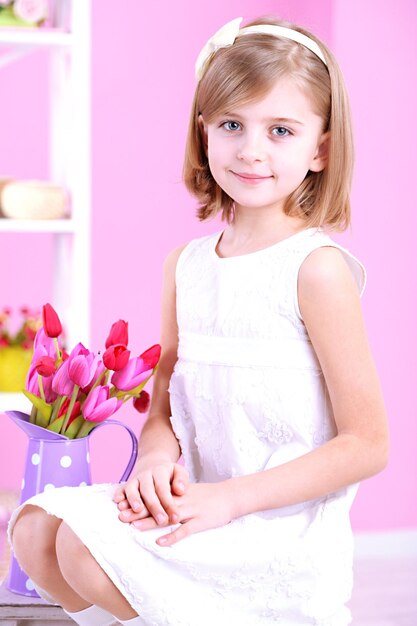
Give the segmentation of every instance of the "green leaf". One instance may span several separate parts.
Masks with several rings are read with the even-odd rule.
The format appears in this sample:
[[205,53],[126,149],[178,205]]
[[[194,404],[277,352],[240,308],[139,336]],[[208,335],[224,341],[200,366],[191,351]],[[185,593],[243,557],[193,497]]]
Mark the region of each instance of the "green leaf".
[[97,426],[97,423],[95,422],[84,421],[79,431],[76,436],[77,439],[80,438],[88,436],[91,431]]
[[66,430],[64,434],[66,436],[70,439],[75,439],[80,429],[84,422],[84,418],[80,415],[76,418],[75,418],[68,428]]
[[37,410],[36,425],[46,428],[48,425],[50,417],[52,413],[52,406],[47,403],[37,396],[26,390],[23,390],[24,395],[27,397]]
[[55,432],[59,434],[64,420],[65,415],[62,416],[56,419],[50,424],[47,426],[47,430],[49,430]]

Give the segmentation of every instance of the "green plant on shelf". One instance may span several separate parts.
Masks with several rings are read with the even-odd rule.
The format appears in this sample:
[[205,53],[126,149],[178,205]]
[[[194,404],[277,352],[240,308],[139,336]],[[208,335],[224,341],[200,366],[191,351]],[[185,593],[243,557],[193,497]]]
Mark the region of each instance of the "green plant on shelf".
[[42,25],[48,17],[48,0],[0,0],[0,27],[37,27]]

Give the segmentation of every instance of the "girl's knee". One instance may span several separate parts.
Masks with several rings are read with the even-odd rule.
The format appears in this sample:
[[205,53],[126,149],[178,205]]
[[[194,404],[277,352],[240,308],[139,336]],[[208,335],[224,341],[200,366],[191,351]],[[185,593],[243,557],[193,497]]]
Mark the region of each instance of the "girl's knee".
[[22,545],[26,545],[36,549],[39,545],[43,547],[49,544],[54,545],[56,533],[58,528],[61,523],[61,520],[46,513],[44,510],[32,505],[26,505],[21,511],[14,525],[12,532],[12,542],[14,547]]
[[59,528],[56,537],[56,552],[58,561],[61,571],[67,576],[71,574],[72,570],[79,572],[80,563],[89,553],[87,549],[81,541],[68,525],[63,522]]
[[49,568],[50,559],[56,559],[55,546],[56,533],[62,520],[50,515],[38,507],[27,505],[21,511],[16,521],[12,530],[12,540],[13,550],[21,566],[26,570],[41,567]]

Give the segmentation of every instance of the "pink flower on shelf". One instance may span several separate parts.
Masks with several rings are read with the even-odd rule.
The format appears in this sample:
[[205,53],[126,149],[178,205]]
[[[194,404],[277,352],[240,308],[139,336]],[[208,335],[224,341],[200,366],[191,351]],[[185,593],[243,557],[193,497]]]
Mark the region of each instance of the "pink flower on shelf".
[[150,405],[150,396],[148,392],[144,390],[142,390],[139,396],[135,398],[134,397],[133,404],[134,408],[140,413],[146,413]]
[[124,368],[114,373],[111,379],[111,381],[119,391],[129,391],[135,388],[147,379],[152,373],[152,371],[140,356],[135,358],[130,359]]
[[62,332],[62,326],[59,318],[56,312],[51,305],[48,303],[43,306],[42,314],[43,328],[47,336],[51,338],[57,338]]
[[47,18],[48,14],[48,0],[15,0],[13,7],[13,10],[16,16],[25,21],[36,24]]
[[144,362],[147,366],[147,369],[154,369],[158,362],[160,358],[161,352],[161,347],[158,343],[141,354],[140,357]]
[[128,323],[125,321],[120,319],[112,325],[110,332],[106,340],[105,345],[106,349],[112,346],[116,345],[120,345],[128,346]]
[[101,386],[99,385],[90,392],[82,407],[82,413],[84,418],[88,421],[97,422],[101,422],[107,419],[117,411],[123,402],[122,400],[118,400],[116,397],[110,398],[110,394],[109,385]]
[[106,368],[114,371],[118,371],[124,368],[127,364],[131,353],[126,347],[125,345],[119,344],[117,345],[112,345],[104,352],[103,357],[103,361]]

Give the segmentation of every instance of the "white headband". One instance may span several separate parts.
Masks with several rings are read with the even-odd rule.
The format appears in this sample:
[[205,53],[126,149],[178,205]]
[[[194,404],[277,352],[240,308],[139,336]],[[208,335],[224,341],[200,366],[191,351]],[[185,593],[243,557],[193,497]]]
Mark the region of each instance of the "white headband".
[[201,51],[198,56],[195,67],[195,72],[197,80],[201,79],[204,73],[204,66],[209,57],[218,50],[222,48],[232,46],[238,36],[248,34],[265,34],[277,37],[283,37],[294,41],[302,45],[310,50],[327,66],[325,58],[322,51],[317,43],[309,37],[293,29],[272,24],[268,25],[255,25],[239,29],[243,18],[236,18],[226,24],[211,37]]

